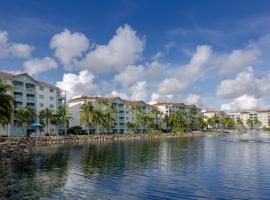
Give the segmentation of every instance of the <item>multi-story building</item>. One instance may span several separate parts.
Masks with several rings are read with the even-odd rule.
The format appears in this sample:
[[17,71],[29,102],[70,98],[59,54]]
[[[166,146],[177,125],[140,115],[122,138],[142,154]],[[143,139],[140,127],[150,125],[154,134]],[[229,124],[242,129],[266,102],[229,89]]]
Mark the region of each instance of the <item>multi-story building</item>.
[[258,120],[262,123],[261,128],[269,128],[268,120],[270,119],[270,110],[261,110],[259,111],[244,111],[237,113],[227,112],[226,115],[231,118],[235,120],[236,123],[237,121],[237,119],[241,119],[245,127],[248,127],[247,121],[250,119],[253,120]]
[[[13,86],[13,90],[8,93],[14,97],[14,112],[12,116],[12,120],[10,126],[9,124],[7,130],[4,130],[1,126],[0,131],[0,135],[5,135],[18,136],[22,135],[23,131],[22,131],[21,127],[17,126],[14,118],[14,114],[20,109],[26,107],[32,108],[35,112],[38,117],[40,111],[46,109],[44,108],[49,108],[56,112],[60,106],[65,105],[65,96],[59,88],[49,84],[36,80],[32,77],[26,73],[16,75],[3,72],[0,72],[0,78],[5,84],[9,84]],[[59,130],[57,126],[53,125],[50,125],[50,134],[57,134]],[[46,130],[46,124],[42,129]]]
[[206,119],[208,119],[214,117],[215,115],[222,116],[226,116],[225,112],[221,111],[211,110],[204,110],[203,109],[202,114],[205,118]]
[[[98,109],[100,105],[100,102],[104,101],[108,101],[112,103],[114,106],[116,110],[116,115],[115,119],[114,126],[111,131],[116,134],[120,134],[127,133],[128,131],[127,123],[129,122],[133,123],[136,122],[136,114],[134,110],[133,109],[134,106],[140,106],[146,111],[144,112],[149,112],[151,109],[151,105],[146,104],[144,101],[137,101],[125,100],[118,97],[104,98],[100,97],[80,96],[74,98],[69,101],[69,111],[71,112],[73,119],[70,125],[71,126],[82,126],[83,129],[87,129],[86,128],[84,124],[80,124],[79,117],[80,106],[84,104],[86,102],[91,102],[94,108]],[[99,133],[102,132],[102,127],[98,127],[95,126],[91,127],[91,132],[95,133]]]
[[240,119],[240,113],[228,112],[226,112],[226,116],[234,120],[235,123],[237,123],[237,120]]
[[[185,112],[189,113],[193,112],[197,114],[193,116],[192,117],[191,119],[193,124],[194,124],[198,115],[201,115],[201,109],[200,109],[194,105],[185,105],[184,103],[180,103],[164,102],[160,102],[153,104],[158,110],[162,112],[162,117],[163,119],[166,115],[169,116],[169,115],[179,111],[180,112]],[[167,129],[166,124],[163,124],[162,127],[163,129]]]
[[257,111],[257,116],[258,120],[262,123],[262,127],[269,128],[270,126],[269,127],[270,114],[270,110],[263,110],[261,111]]
[[178,111],[184,112],[188,109],[184,103],[177,103],[163,102],[159,102],[152,105],[157,108],[157,109],[163,113],[163,116],[168,115],[169,115]]

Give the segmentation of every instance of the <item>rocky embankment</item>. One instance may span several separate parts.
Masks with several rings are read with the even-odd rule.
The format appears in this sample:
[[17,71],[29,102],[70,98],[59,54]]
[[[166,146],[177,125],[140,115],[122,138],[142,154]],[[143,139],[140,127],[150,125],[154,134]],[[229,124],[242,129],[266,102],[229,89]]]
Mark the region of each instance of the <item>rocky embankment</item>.
[[31,153],[32,145],[31,141],[26,138],[18,137],[20,138],[0,138],[0,161],[4,161],[18,159],[16,158],[26,157],[30,155]]
[[214,136],[223,135],[229,133],[213,132],[193,132],[191,133],[182,134],[176,133],[172,133],[150,134],[135,134],[113,135],[109,134],[93,135],[80,135],[58,136],[34,137],[8,137],[0,138],[0,161],[12,160],[24,157],[31,155],[32,148],[36,146],[43,146],[55,144],[71,144],[75,143],[75,144],[91,142],[100,141],[115,141],[132,140],[147,139],[170,138],[189,137],[210,136]]

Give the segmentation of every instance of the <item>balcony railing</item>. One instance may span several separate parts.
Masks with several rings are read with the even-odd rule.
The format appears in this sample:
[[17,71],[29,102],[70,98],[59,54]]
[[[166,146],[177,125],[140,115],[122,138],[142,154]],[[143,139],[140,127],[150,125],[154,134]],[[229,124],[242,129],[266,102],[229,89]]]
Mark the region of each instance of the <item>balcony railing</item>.
[[35,91],[35,89],[33,88],[26,88],[26,92],[34,93]]
[[31,97],[27,97],[27,101],[31,102],[35,102],[35,98]]
[[16,95],[14,96],[15,100],[22,100],[22,96],[20,95]]
[[23,87],[22,86],[18,86],[18,85],[14,87],[15,89],[15,91],[21,91],[19,92],[23,91]]

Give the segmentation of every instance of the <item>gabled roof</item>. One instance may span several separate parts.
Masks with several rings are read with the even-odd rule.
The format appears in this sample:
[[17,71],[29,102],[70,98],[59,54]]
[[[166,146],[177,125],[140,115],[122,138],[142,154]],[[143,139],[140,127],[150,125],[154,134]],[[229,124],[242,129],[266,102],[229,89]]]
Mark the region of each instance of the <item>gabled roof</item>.
[[35,79],[27,73],[13,74],[8,73],[4,72],[0,72],[0,77],[11,78],[17,77],[20,76],[26,76],[30,79],[37,84],[45,87],[49,87],[57,89],[59,89],[59,88],[53,85],[40,81],[39,81]]
[[110,101],[114,100],[118,98],[121,99],[118,97],[109,97],[111,98],[100,97],[84,96],[79,96],[81,97],[76,97],[70,100],[70,102],[83,101],[88,100],[103,101]]
[[144,101],[140,100],[123,100],[125,104],[132,105],[142,104],[146,104]]
[[123,99],[119,97],[115,96],[116,97],[101,97],[85,96],[79,96],[81,97],[76,97],[70,100],[70,102],[85,101],[85,100],[102,101],[112,101],[116,99],[118,99],[122,100],[125,104],[130,105],[147,104],[144,101],[140,100],[129,100]]
[[15,76],[15,75],[8,73],[4,72],[0,72],[0,77],[11,78]]
[[161,106],[166,105],[164,106],[169,105],[175,106],[182,107],[180,106],[184,107],[186,105],[184,103],[180,103],[166,102],[158,102],[152,105],[157,106]]

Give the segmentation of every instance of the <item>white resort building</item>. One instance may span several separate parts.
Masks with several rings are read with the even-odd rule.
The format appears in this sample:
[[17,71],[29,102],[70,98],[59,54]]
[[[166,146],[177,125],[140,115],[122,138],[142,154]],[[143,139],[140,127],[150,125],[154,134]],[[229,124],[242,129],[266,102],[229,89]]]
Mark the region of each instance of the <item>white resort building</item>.
[[[56,113],[59,107],[65,104],[65,96],[59,88],[55,86],[36,80],[32,77],[26,73],[16,75],[3,72],[0,72],[0,78],[3,83],[13,85],[13,90],[9,94],[14,97],[14,112],[12,115],[12,119],[11,124],[9,124],[5,130],[0,126],[0,135],[19,136],[23,134],[21,127],[17,126],[14,118],[14,114],[20,109],[26,107],[32,108],[35,112],[38,117],[40,111],[46,108],[50,108]],[[50,134],[58,134],[59,131],[57,125],[50,125]],[[46,130],[46,124],[42,129]],[[32,129],[27,131],[33,131]]]
[[[189,112],[195,109],[200,115],[200,109],[193,105],[186,105],[182,103],[169,103],[165,102],[161,103],[156,103],[152,105],[148,104],[143,101],[126,100],[119,97],[112,97],[106,98],[100,97],[82,96],[78,96],[80,97],[75,97],[69,101],[68,106],[69,104],[69,111],[71,112],[73,119],[70,126],[82,126],[83,129],[86,129],[85,125],[80,124],[79,116],[80,106],[86,102],[91,102],[94,108],[98,108],[101,101],[110,101],[115,106],[117,113],[113,129],[113,133],[123,134],[129,131],[127,126],[128,122],[132,123],[136,122],[136,112],[132,111],[134,106],[139,106],[143,108],[145,113],[149,113],[152,109],[156,109],[162,112],[162,116],[158,119],[155,120],[159,121],[161,117],[165,117],[165,115],[169,115],[177,111],[185,112]],[[102,128],[92,127],[90,132],[100,133],[102,130]],[[148,129],[144,127],[140,127],[142,133]]]

